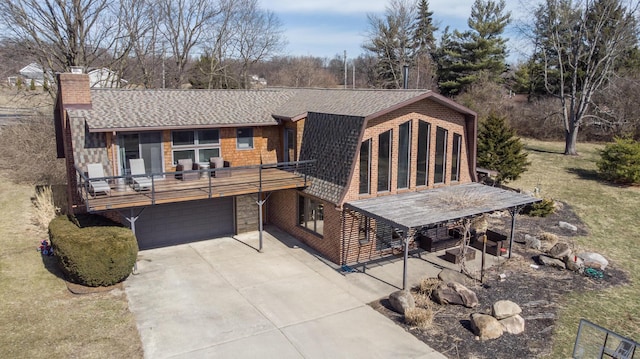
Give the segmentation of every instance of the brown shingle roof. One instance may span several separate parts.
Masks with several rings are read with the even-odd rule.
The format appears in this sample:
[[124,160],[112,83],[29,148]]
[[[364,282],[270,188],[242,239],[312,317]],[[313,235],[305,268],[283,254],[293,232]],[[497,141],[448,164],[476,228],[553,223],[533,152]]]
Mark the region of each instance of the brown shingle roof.
[[106,131],[126,129],[137,129],[249,125],[272,125],[277,123],[276,118],[298,119],[311,112],[366,117],[433,93],[426,90],[360,90],[324,89],[277,89],[255,90],[142,90],[96,89],[91,91],[92,101],[92,109],[69,109],[70,117],[83,117],[91,131]]
[[69,110],[70,117],[84,117],[88,126],[92,131],[125,129],[164,128],[210,126],[257,125],[272,125],[277,123],[272,114],[274,109],[282,105],[297,93],[292,90],[143,90],[97,89],[91,91],[92,110]]

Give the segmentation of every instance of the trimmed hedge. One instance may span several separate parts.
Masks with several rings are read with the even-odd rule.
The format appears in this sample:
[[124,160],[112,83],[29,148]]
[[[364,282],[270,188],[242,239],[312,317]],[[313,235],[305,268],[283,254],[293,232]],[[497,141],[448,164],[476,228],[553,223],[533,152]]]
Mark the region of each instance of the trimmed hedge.
[[68,280],[75,283],[91,287],[108,286],[118,283],[126,279],[131,273],[136,261],[138,250],[137,242],[131,230],[123,227],[113,226],[92,226],[81,228],[65,216],[58,216],[49,225],[49,236],[59,265]]

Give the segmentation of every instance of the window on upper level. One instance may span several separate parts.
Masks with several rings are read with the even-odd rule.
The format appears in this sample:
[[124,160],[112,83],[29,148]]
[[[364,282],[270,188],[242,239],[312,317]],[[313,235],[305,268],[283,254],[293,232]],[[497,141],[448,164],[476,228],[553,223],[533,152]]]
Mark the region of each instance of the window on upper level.
[[451,181],[459,181],[460,173],[460,160],[461,150],[462,136],[458,134],[453,134],[452,153],[452,160],[451,177]]
[[378,142],[378,179],[377,188],[378,192],[389,191],[391,183],[391,153],[392,133],[391,129],[379,135]]
[[371,180],[370,176],[371,172],[371,139],[364,141],[361,145],[360,149],[359,176],[359,194],[370,194],[370,184]]
[[409,187],[410,176],[411,138],[411,121],[407,121],[399,126],[398,143],[398,154],[397,177],[397,188],[404,189]]
[[204,130],[172,131],[172,146],[173,164],[177,165],[179,159],[191,159],[195,162],[209,162],[210,157],[220,157],[220,142],[218,129],[206,129]]
[[239,128],[236,130],[237,138],[237,149],[254,149],[253,134],[253,128]]
[[440,183],[444,183],[445,179],[446,164],[446,160],[447,152],[446,154],[448,132],[445,128],[437,127],[436,132],[435,157],[434,179],[434,183],[438,184]]
[[416,183],[417,186],[423,186],[428,185],[429,153],[431,130],[431,125],[427,122],[423,121],[419,121],[418,130],[418,145],[416,161],[417,166]]

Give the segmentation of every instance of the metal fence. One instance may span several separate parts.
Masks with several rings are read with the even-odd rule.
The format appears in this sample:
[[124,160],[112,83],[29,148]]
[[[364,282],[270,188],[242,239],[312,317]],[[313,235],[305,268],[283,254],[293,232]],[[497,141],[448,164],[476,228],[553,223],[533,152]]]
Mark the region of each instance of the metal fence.
[[581,319],[574,347],[573,358],[578,359],[608,358],[625,359],[633,359],[637,349],[640,344],[630,339],[617,334],[609,330],[599,326],[584,319]]

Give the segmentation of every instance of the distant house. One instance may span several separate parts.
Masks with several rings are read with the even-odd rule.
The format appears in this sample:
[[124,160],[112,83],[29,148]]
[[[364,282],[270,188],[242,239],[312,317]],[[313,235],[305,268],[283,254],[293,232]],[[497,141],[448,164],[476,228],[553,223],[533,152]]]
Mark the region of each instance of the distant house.
[[89,78],[91,88],[116,88],[123,87],[128,81],[121,79],[117,73],[107,68],[101,67],[103,68],[98,68],[88,71]]
[[[25,84],[29,85],[33,79],[35,86],[43,86],[45,78],[43,68],[38,64],[34,62],[22,68],[19,72],[20,76],[25,80]],[[49,75],[47,79],[50,82],[52,79]]]

